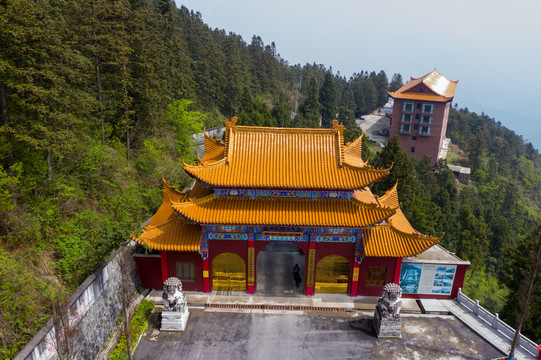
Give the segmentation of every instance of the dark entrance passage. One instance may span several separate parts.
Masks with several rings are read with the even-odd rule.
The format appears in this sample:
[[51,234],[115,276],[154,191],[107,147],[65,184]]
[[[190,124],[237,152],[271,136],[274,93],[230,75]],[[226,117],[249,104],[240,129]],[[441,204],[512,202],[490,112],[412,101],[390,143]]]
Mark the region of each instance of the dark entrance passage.
[[[296,245],[286,242],[274,242],[265,246],[259,253],[257,257],[257,271],[256,294],[283,296],[303,294],[304,283],[305,279],[305,257],[301,250]],[[296,288],[293,276],[293,268],[297,263],[300,268],[300,276],[302,280],[298,289]]]

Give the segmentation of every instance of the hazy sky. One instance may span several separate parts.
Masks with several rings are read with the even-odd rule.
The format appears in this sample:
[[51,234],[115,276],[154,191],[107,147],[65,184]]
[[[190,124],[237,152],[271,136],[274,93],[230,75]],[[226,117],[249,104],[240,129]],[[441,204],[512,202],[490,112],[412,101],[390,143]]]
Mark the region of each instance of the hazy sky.
[[253,34],[261,36],[265,44],[275,42],[278,52],[291,64],[320,63],[348,77],[362,70],[384,70],[390,79],[394,73],[401,73],[405,80],[424,75],[435,68],[450,80],[459,80],[454,102],[478,112],[484,111],[518,133],[541,149],[541,114],[535,110],[541,99],[541,1],[535,0],[462,0],[446,1],[424,0],[405,1],[391,0],[384,1],[348,0],[274,0],[270,1],[248,0],[176,0],[177,4],[201,12],[204,21],[212,28],[218,28],[241,35],[248,44]]

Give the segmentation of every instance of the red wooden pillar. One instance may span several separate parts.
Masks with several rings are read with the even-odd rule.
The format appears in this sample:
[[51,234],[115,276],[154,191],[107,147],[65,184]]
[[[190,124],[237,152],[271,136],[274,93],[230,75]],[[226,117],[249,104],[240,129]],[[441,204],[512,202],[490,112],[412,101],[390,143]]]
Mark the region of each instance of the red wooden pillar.
[[255,291],[255,253],[254,240],[248,240],[248,251],[247,258],[248,262],[247,267],[247,292],[252,295]]
[[352,282],[351,285],[350,296],[355,297],[357,296],[358,288],[359,272],[360,264],[356,261],[354,261],[353,272]]
[[203,258],[202,262],[203,274],[203,289],[204,293],[209,293],[210,291],[210,287],[209,268],[209,261],[208,254],[205,255],[208,257]]
[[394,280],[393,282],[398,285],[399,285],[400,280],[401,268],[403,258],[401,257],[399,257],[396,259],[394,276]]
[[162,285],[168,278],[167,257],[167,253],[166,251],[162,251],[160,252],[161,262],[162,282]]
[[541,360],[541,345],[539,345],[536,347],[539,351],[539,352],[537,360]]
[[311,241],[309,245],[308,258],[308,265],[306,273],[306,295],[310,296],[314,296],[315,268],[315,251],[316,251],[315,247],[316,243]]

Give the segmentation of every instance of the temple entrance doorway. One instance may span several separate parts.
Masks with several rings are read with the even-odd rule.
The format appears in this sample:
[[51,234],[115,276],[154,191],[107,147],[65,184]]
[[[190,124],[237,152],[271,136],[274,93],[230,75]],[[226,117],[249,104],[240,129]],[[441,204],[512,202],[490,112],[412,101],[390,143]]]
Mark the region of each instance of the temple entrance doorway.
[[346,294],[348,287],[350,268],[349,262],[344,257],[337,255],[331,255],[325,257],[318,262],[316,272],[315,293],[331,293]]
[[[303,295],[305,276],[305,256],[300,248],[292,243],[286,242],[274,242],[265,246],[259,253],[257,257],[257,271],[256,294],[284,296],[285,295]],[[301,282],[297,289],[293,275],[293,269],[296,264],[299,265]]]
[[225,252],[215,257],[212,262],[212,287],[213,291],[246,291],[246,265],[244,260],[239,255],[229,252]]

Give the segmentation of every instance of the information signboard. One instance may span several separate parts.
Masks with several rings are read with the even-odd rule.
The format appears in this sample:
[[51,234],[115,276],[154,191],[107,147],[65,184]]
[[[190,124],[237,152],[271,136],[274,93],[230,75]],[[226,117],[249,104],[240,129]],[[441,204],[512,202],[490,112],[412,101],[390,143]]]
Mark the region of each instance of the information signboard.
[[425,264],[403,262],[400,277],[400,285],[404,293],[415,294],[435,294],[450,295],[451,293],[456,271],[456,265]]

